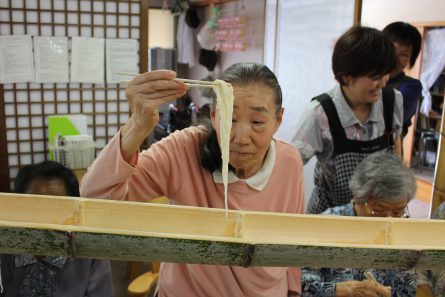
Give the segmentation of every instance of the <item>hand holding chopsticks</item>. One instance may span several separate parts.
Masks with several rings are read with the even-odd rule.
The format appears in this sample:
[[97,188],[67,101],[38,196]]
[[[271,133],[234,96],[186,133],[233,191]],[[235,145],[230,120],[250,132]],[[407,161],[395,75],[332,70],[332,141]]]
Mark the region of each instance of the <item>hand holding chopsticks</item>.
[[132,79],[126,88],[125,95],[131,110],[131,116],[121,130],[121,136],[120,140],[121,146],[121,153],[125,160],[129,161],[134,154],[147,137],[151,134],[158,123],[160,113],[164,104],[168,104],[173,100],[178,99],[186,95],[187,87],[181,82],[174,80],[176,72],[168,70],[157,70],[138,75]]
[[[213,88],[213,82],[207,81],[194,80],[190,79],[175,78],[175,80],[184,82],[184,84],[188,87],[192,87],[209,88]],[[140,74],[128,72],[118,72],[115,74],[130,76],[136,76]],[[121,80],[121,82],[129,82],[129,80]]]
[[194,80],[188,79],[176,78],[176,80],[182,81],[184,82],[186,86],[191,87],[211,88],[213,88],[213,82],[207,81]]
[[367,270],[364,274],[366,278],[379,287],[383,289],[383,292],[379,291],[377,292],[377,296],[380,297],[384,297],[389,296],[391,292],[390,287],[385,287],[377,281],[372,273],[368,271]]

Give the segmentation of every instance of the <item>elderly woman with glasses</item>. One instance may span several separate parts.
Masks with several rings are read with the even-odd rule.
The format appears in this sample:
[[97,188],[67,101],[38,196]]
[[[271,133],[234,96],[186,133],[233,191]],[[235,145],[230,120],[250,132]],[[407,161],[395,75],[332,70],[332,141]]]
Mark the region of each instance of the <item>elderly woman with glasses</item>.
[[[415,175],[402,164],[401,160],[396,155],[384,152],[378,152],[368,156],[356,168],[349,183],[349,187],[353,194],[353,200],[348,204],[327,209],[323,214],[331,215],[378,217],[409,217],[407,203],[414,198],[416,187]],[[399,297],[416,296],[416,275],[414,270],[404,271],[385,269],[355,269],[347,268],[337,269],[323,268],[319,269],[313,268],[303,268],[302,273],[302,297],[311,297],[352,296],[369,297],[384,296]],[[371,272],[378,284],[366,278],[365,273]]]

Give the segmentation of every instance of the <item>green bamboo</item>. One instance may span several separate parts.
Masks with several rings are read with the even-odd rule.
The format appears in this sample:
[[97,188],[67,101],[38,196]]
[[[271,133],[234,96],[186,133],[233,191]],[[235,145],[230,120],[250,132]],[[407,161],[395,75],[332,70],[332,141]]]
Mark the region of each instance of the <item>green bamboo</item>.
[[91,199],[51,196],[25,195],[0,193],[0,253],[25,253],[37,255],[57,255],[82,258],[103,258],[121,260],[134,260],[242,266],[270,266],[380,268],[408,269],[414,267],[432,269],[439,269],[445,266],[445,221],[381,218],[340,217],[301,215],[240,211],[229,211],[226,216],[225,210]]

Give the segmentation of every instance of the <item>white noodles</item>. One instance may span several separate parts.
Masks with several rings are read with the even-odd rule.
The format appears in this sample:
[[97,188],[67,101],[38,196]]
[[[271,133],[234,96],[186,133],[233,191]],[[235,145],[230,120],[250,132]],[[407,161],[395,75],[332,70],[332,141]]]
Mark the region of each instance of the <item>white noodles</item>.
[[233,103],[234,99],[232,85],[221,80],[215,80],[213,85],[213,89],[217,96],[217,100],[216,109],[218,113],[220,121],[220,130],[219,137],[220,135],[219,143],[221,151],[222,165],[221,169],[224,187],[226,218],[228,214],[228,172],[229,154],[230,136],[232,124]]

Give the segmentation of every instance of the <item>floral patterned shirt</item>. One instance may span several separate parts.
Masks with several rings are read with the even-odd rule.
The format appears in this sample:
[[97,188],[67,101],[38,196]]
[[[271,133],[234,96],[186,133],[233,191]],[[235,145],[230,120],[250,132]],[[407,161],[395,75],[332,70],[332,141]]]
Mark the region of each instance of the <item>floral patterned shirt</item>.
[[[336,283],[340,282],[356,280],[361,281],[366,279],[364,272],[371,272],[377,281],[384,286],[391,286],[392,290],[391,297],[412,297],[416,296],[416,274],[414,269],[406,271],[402,271],[391,269],[365,269],[339,268],[335,269],[327,268],[302,268],[302,297],[336,297]],[[353,202],[348,204],[327,209],[322,215],[356,216],[355,212],[353,208]]]

